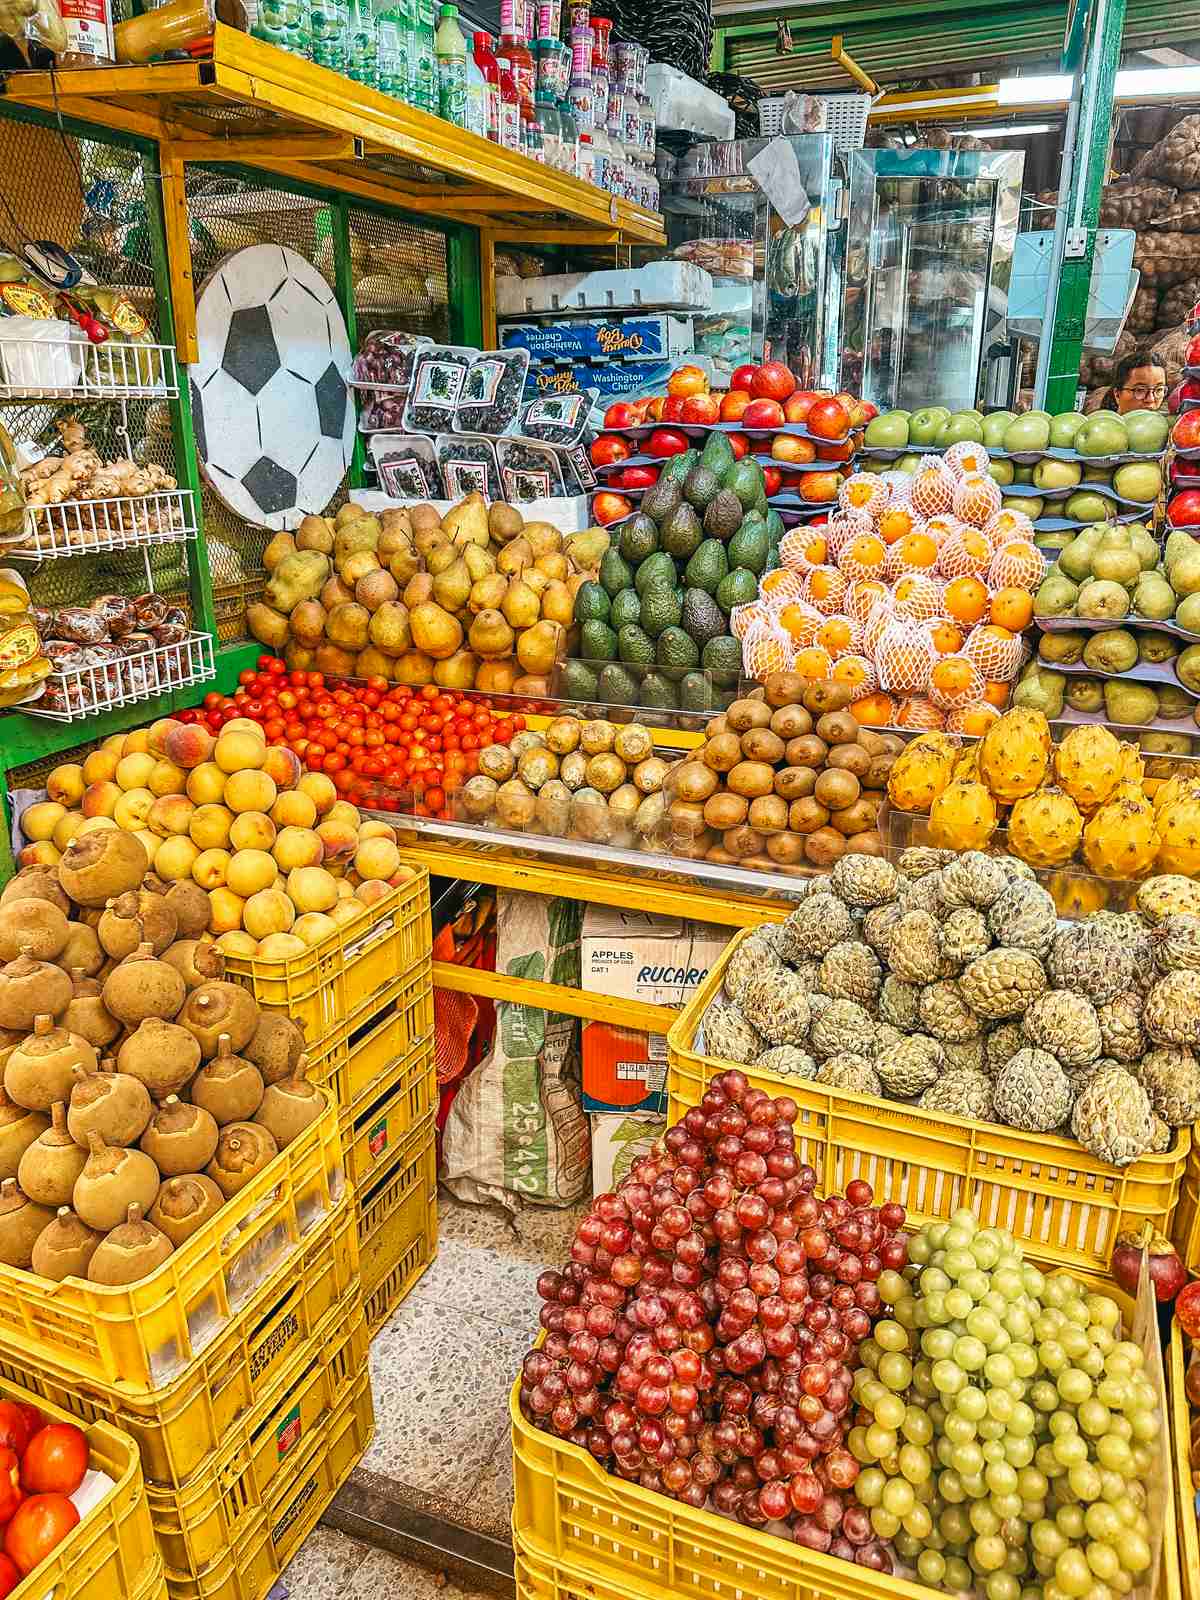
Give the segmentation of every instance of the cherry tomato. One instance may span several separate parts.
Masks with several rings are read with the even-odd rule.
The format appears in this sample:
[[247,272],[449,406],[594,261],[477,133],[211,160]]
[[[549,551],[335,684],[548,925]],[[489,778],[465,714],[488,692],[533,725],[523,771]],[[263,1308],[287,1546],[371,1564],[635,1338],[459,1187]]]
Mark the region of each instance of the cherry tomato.
[[27,1494],[58,1494],[70,1496],[80,1487],[88,1467],[89,1453],[86,1436],[76,1425],[65,1423],[51,1423],[44,1427],[32,1438],[21,1462],[21,1485]]
[[420,698],[427,701],[436,699],[440,691],[437,685],[430,683],[422,686],[420,690]]
[[25,1500],[17,1509],[8,1526],[5,1538],[5,1550],[22,1575],[30,1573],[62,1540],[80,1522],[79,1514],[72,1502],[60,1493],[36,1495]]
[[0,1552],[0,1597],[6,1596],[20,1583],[22,1575],[10,1557]]
[[238,674],[238,683],[242,685],[248,685],[254,682],[256,675],[254,670],[246,669]]

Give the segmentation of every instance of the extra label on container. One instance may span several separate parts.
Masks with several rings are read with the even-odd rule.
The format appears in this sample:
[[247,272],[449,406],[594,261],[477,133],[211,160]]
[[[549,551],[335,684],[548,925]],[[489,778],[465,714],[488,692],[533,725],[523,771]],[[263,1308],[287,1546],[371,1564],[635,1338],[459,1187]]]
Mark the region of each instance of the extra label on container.
[[519,469],[504,467],[502,471],[505,487],[512,500],[520,502],[528,502],[550,498],[555,487],[553,477],[549,471],[537,471],[526,468]]
[[295,1499],[272,1529],[272,1539],[276,1547],[299,1518],[307,1504],[312,1500],[318,1489],[318,1480],[315,1473],[306,1483]]
[[385,1116],[369,1133],[369,1149],[372,1157],[378,1158],[388,1145],[388,1124]]
[[410,458],[385,459],[379,463],[380,480],[385,490],[391,495],[398,497],[422,499],[432,493],[423,464],[416,459]]
[[297,1402],[284,1416],[279,1422],[276,1431],[277,1459],[283,1459],[299,1441],[303,1433],[299,1403]]
[[440,462],[448,498],[460,498],[476,491],[485,498],[490,498],[491,487],[488,463],[477,460],[460,460],[444,457]]
[[299,1335],[300,1325],[295,1312],[289,1312],[252,1353],[250,1360],[250,1375],[253,1382],[263,1375]]

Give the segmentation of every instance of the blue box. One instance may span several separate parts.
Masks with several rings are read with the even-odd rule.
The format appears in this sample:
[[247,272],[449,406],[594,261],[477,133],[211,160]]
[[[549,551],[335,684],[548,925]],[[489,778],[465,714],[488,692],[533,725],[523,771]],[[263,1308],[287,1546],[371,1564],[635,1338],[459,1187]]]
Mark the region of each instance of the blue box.
[[[676,361],[599,362],[562,364],[531,361],[526,379],[525,398],[530,399],[546,394],[580,392],[595,388],[601,405],[644,394],[665,393],[668,380],[676,368]],[[715,377],[715,367],[710,358],[696,358],[694,363],[707,373],[711,383]]]
[[690,354],[694,348],[693,319],[660,314],[614,318],[577,319],[511,324],[501,330],[502,347],[528,349],[532,360],[562,363],[663,360]]

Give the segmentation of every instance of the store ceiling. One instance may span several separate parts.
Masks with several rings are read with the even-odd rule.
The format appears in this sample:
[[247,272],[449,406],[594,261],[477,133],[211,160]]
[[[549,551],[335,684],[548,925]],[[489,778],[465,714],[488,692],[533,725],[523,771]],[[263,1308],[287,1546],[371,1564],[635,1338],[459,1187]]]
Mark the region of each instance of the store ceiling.
[[[1062,46],[1065,8],[1060,0],[997,6],[993,0],[866,0],[852,5],[845,0],[795,0],[790,4],[716,0],[714,18],[725,37],[724,70],[748,77],[770,94],[797,87],[852,88],[850,81],[830,60],[830,38],[842,33],[846,51],[876,80],[889,87],[936,75],[939,79],[1056,58]],[[1124,49],[1160,52],[1196,37],[1195,15],[1174,0],[1128,0]],[[777,21],[786,17],[792,38],[791,53],[778,53]]]

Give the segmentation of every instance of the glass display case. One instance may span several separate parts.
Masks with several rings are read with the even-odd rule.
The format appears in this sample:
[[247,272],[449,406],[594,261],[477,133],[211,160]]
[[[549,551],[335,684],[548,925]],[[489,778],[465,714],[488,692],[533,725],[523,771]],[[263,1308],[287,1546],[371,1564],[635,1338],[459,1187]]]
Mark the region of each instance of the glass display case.
[[1023,152],[967,152],[927,149],[900,151],[867,149],[848,153],[848,216],[842,277],[842,359],[839,384],[881,407],[915,409],[934,403],[956,410],[975,407],[983,362],[991,345],[1005,338],[1009,284],[1018,220],[1024,157]]
[[[662,183],[662,201],[671,256],[693,261],[714,276],[712,311],[696,319],[696,352],[713,360],[719,387],[740,362],[774,359],[788,364],[803,386],[831,386],[836,382],[839,339],[837,305],[826,293],[829,230],[836,222],[838,190],[832,136],[819,134],[781,138],[693,144],[676,158],[673,174]],[[795,165],[776,148],[773,175],[768,174],[766,192],[750,166],[770,145],[790,147]]]

